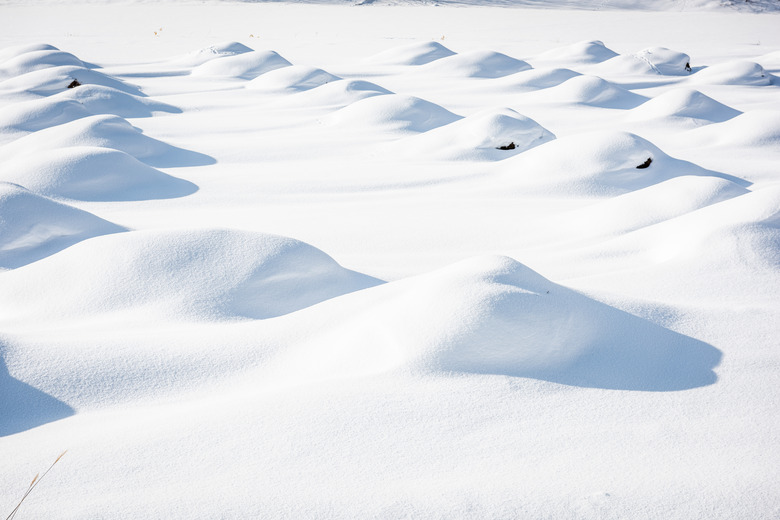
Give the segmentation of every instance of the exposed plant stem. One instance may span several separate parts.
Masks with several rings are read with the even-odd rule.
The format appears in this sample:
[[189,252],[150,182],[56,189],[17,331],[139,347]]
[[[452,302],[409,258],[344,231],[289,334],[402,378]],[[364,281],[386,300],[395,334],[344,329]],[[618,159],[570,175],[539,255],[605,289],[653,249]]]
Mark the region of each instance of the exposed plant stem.
[[20,507],[24,501],[27,497],[32,491],[48,473],[54,466],[65,454],[68,450],[64,450],[43,474],[37,474],[31,482],[27,490],[15,508],[14,508],[6,519],[7,520],[13,520]]

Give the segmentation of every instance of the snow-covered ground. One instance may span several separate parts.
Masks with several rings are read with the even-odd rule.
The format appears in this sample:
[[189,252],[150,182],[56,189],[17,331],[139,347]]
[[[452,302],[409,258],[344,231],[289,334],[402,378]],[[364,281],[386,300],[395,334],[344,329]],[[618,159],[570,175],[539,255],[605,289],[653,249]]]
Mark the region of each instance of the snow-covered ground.
[[557,0],[401,2],[230,3],[226,2],[128,3],[0,2],[0,515],[10,513],[36,473],[69,450],[23,504],[16,518],[332,518],[767,519],[780,517],[780,20],[775,2]]

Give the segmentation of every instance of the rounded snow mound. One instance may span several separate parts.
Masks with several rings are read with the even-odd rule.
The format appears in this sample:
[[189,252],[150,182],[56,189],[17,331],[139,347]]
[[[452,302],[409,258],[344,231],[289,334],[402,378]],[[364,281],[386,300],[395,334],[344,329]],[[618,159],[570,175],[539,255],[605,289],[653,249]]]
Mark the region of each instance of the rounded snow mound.
[[33,155],[7,161],[0,175],[0,180],[19,183],[42,195],[88,201],[122,201],[170,198],[185,196],[197,191],[197,186],[185,180],[175,178],[145,164],[128,154],[114,149],[83,146],[73,146],[41,151]]
[[0,267],[13,269],[36,261],[60,251],[76,243],[95,236],[125,231],[125,229],[89,213],[33,193],[20,185],[0,181]]
[[593,64],[602,62],[617,56],[619,54],[606,47],[602,41],[594,40],[580,42],[550,50],[538,55],[534,61],[554,62],[568,65]]
[[748,111],[726,121],[689,131],[683,138],[687,144],[694,146],[714,146],[768,148],[780,149],[780,111],[775,110]]
[[73,66],[86,68],[86,64],[72,54],[57,50],[35,50],[15,56],[0,63],[0,80],[14,77],[41,69],[60,66]]
[[180,57],[172,60],[174,63],[186,66],[194,67],[215,59],[224,57],[233,56],[254,51],[253,49],[238,42],[232,41],[217,44],[201,49],[195,51]]
[[557,139],[511,159],[502,165],[502,170],[512,177],[515,183],[541,189],[585,196],[616,195],[647,187],[680,175],[713,175],[713,173],[691,163],[671,158],[652,143],[634,134],[617,131],[600,131],[573,135]]
[[671,75],[682,76],[690,74],[690,56],[684,53],[663,47],[651,47],[640,51],[634,54],[635,57],[648,65],[653,72],[662,75]]
[[369,97],[351,104],[335,113],[331,117],[332,122],[338,126],[355,128],[376,127],[417,132],[424,132],[460,119],[460,117],[440,106],[416,97],[396,94]]
[[60,49],[49,44],[37,43],[39,44],[25,44],[7,47],[0,49],[0,66],[4,62],[20,56],[24,54],[39,51],[59,51]]
[[663,93],[632,110],[629,117],[633,119],[643,120],[673,117],[693,119],[705,122],[721,122],[739,116],[741,112],[715,100],[694,89],[678,88]]
[[250,80],[270,71],[291,65],[292,64],[274,51],[268,50],[264,51],[252,51],[218,58],[199,65],[192,70],[192,76],[205,76],[239,78]]
[[386,50],[367,59],[366,61],[374,64],[383,65],[414,66],[424,65],[440,59],[455,55],[456,53],[437,42],[430,41],[428,42],[418,42]]
[[556,86],[572,78],[580,75],[580,73],[564,68],[557,68],[553,69],[532,69],[524,71],[508,76],[496,81],[512,91],[529,91],[545,89]]
[[243,317],[257,319],[270,318],[293,312],[343,294],[376,285],[378,280],[343,268],[325,253],[305,243],[289,238],[266,234],[217,229],[186,231],[136,231],[89,240],[38,263],[4,274],[4,289],[0,295],[0,307],[22,319],[46,316],[47,321],[112,314],[127,320],[172,319],[199,320]]
[[526,70],[531,69],[530,65],[524,61],[493,51],[472,51],[461,53],[440,59],[423,66],[420,70],[433,74],[450,77],[493,78],[498,78]]
[[549,102],[579,104],[602,108],[631,109],[645,102],[648,98],[634,93],[596,76],[580,75],[571,78],[557,86],[541,91],[537,94],[541,100]]
[[108,86],[88,84],[75,88],[69,89],[53,96],[52,99],[65,99],[79,101],[91,114],[111,114],[123,117],[150,117],[156,112],[178,113],[182,110],[167,104],[149,98],[136,96]]
[[279,105],[302,107],[331,107],[340,108],[364,99],[375,96],[391,94],[392,92],[376,84],[361,80],[341,80],[328,83],[321,86],[292,95],[280,102]]
[[401,141],[402,150],[417,156],[423,155],[441,159],[497,160],[506,158],[555,139],[554,135],[535,121],[508,108],[485,110],[420,135]]
[[719,352],[713,348],[597,302],[554,283],[511,258],[488,256],[469,259],[436,271],[345,296],[306,312],[327,314],[332,318],[328,328],[298,350],[279,361],[311,377],[311,372],[327,377],[352,373],[361,375],[396,370],[430,373],[462,372],[527,377],[580,386],[641,390],[668,390],[688,388],[714,383],[712,368],[719,362]]
[[759,64],[751,61],[743,60],[738,60],[707,67],[699,71],[691,77],[690,81],[699,84],[737,85],[760,86],[767,86],[773,84],[774,76],[768,72]]
[[651,186],[601,201],[587,207],[561,216],[560,225],[566,235],[576,240],[586,239],[598,236],[616,236],[660,223],[698,210],[704,207],[750,193],[746,188],[724,178],[682,175]]
[[326,84],[335,81],[342,79],[321,69],[307,66],[293,65],[270,71],[248,82],[245,88],[277,93],[292,93],[306,91]]
[[774,184],[747,193],[613,239],[587,252],[586,257],[597,257],[608,271],[610,259],[619,259],[619,266],[631,261],[632,269],[622,272],[618,269],[614,273],[618,280],[630,279],[656,298],[670,298],[683,291],[687,298],[697,298],[703,301],[717,301],[726,306],[756,305],[762,302],[776,306],[777,296],[777,284],[773,283],[780,268],[780,185]]
[[62,124],[93,115],[82,103],[71,99],[42,98],[33,100],[20,102],[9,105],[0,109],[0,131],[33,132]]
[[690,58],[687,54],[662,47],[651,47],[630,55],[618,55],[595,66],[592,70],[615,74],[633,74],[640,75],[647,74],[671,76],[685,76],[690,74]]
[[0,159],[11,159],[23,154],[34,156],[45,150],[75,146],[85,146],[109,148],[122,151],[155,166],[175,166],[207,164],[214,160],[200,154],[180,149],[145,135],[123,118],[112,115],[95,115],[75,120],[58,126],[43,129],[20,138],[0,148]]
[[58,66],[41,69],[26,73],[0,82],[0,92],[33,94],[39,96],[48,96],[66,91],[74,80],[83,85],[89,84],[106,86],[136,96],[145,96],[138,88],[106,75],[100,72],[79,66]]
[[780,50],[771,52],[755,58],[755,61],[759,63],[762,67],[776,73],[780,71]]

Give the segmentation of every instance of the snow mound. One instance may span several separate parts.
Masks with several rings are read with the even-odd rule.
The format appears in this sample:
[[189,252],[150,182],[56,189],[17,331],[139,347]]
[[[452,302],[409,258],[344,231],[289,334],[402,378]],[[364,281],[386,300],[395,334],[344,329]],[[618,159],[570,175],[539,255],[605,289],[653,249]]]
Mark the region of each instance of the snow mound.
[[440,106],[416,97],[397,94],[389,94],[380,96],[374,96],[353,103],[335,113],[331,117],[331,121],[338,126],[357,128],[372,127],[378,127],[416,132],[425,132],[434,128],[451,123],[462,118]]
[[761,65],[766,70],[771,73],[780,73],[780,50],[771,52],[755,58],[755,61]]
[[498,78],[526,70],[531,69],[530,65],[524,61],[493,51],[471,51],[457,54],[437,60],[421,67],[419,70],[432,74],[450,77]]
[[123,92],[137,96],[145,96],[138,88],[97,71],[78,66],[56,66],[33,71],[0,82],[0,92],[32,94],[39,96],[50,96],[67,90],[69,85],[75,80],[82,85],[100,85],[113,88]]
[[506,158],[555,139],[554,135],[535,121],[508,108],[485,110],[417,136],[400,141],[401,153],[406,152],[418,156],[423,155],[440,159],[496,160]]
[[342,79],[319,68],[297,65],[284,67],[270,71],[248,82],[245,88],[267,92],[282,93],[287,92],[292,93],[305,91]]
[[572,78],[580,75],[580,73],[564,68],[555,68],[553,69],[533,69],[524,71],[496,80],[501,85],[514,91],[527,91],[544,89],[558,85]]
[[602,108],[627,109],[634,108],[647,101],[646,97],[636,94],[596,76],[582,75],[573,77],[557,86],[535,93],[529,94],[538,96],[540,100],[548,102],[579,104]]
[[616,131],[596,131],[559,138],[511,159],[502,164],[501,169],[513,178],[517,184],[556,190],[565,193],[592,196],[616,195],[647,187],[680,175],[718,175],[688,162],[671,158],[652,143],[631,133]]
[[34,156],[45,150],[75,146],[86,146],[110,148],[122,151],[154,166],[189,166],[213,163],[213,159],[202,154],[181,149],[144,135],[123,118],[112,115],[95,115],[75,120],[58,126],[43,129],[20,138],[0,148],[0,159],[8,159],[23,154]]
[[566,234],[579,240],[597,236],[615,236],[660,223],[720,202],[749,193],[748,189],[724,178],[682,175],[651,186],[598,202],[583,209],[563,215],[560,220],[566,230]]
[[14,131],[19,132],[33,132],[62,124],[93,115],[82,103],[71,99],[53,98],[49,97],[15,103],[0,109],[0,132]]
[[[707,301],[719,301],[734,308],[742,304],[757,305],[760,301],[775,305],[777,300],[776,278],[780,263],[780,186],[775,184],[703,208],[611,240],[589,253],[603,260],[603,268],[610,269],[610,263],[619,261],[623,264],[630,258],[631,267],[618,275],[618,280],[629,277],[656,297],[670,298],[674,292],[678,298],[697,298]],[[748,292],[740,297],[740,289]],[[746,273],[739,277],[735,275],[739,272]]]
[[181,110],[168,104],[153,100],[147,97],[140,97],[108,86],[88,84],[55,94],[51,99],[69,99],[77,101],[85,106],[87,110],[93,114],[111,114],[123,117],[150,117],[156,112],[179,113]]
[[684,88],[678,88],[663,93],[632,110],[629,116],[632,119],[644,120],[671,117],[695,119],[706,122],[722,122],[738,116],[741,112],[715,100],[694,89]]
[[414,66],[424,65],[440,59],[455,55],[456,53],[437,42],[430,41],[428,42],[418,42],[386,50],[367,59],[366,61],[371,63],[383,65]]
[[86,212],[33,193],[21,186],[12,183],[0,182],[0,268],[14,269],[51,255],[88,238],[125,231],[125,229]]
[[690,81],[697,84],[701,84],[766,86],[771,85],[776,78],[757,63],[745,60],[738,60],[707,67],[699,71],[691,77]]
[[343,294],[376,285],[378,280],[343,268],[322,251],[297,240],[273,235],[217,229],[203,230],[141,231],[105,236],[83,242],[43,261],[4,274],[4,289],[0,295],[0,307],[6,316],[35,319],[45,316],[47,320],[83,318],[116,313],[117,318],[149,320],[168,319],[203,320],[244,318],[265,319],[287,314]]
[[552,62],[569,65],[590,64],[600,63],[619,55],[605,46],[603,42],[597,40],[580,42],[547,51],[537,56],[534,61]]
[[6,161],[0,175],[0,180],[21,184],[42,195],[88,201],[120,201],[159,199],[185,196],[196,192],[198,187],[187,181],[170,176],[141,162],[127,153],[114,149],[83,146],[42,150],[34,155],[25,155],[15,160]]
[[232,41],[217,44],[201,49],[171,60],[171,63],[185,66],[194,67],[215,59],[248,53],[253,51],[253,49],[238,42]]
[[292,64],[274,51],[252,51],[218,58],[199,65],[192,70],[192,76],[206,76],[240,78],[250,80],[270,71],[291,65]]
[[651,47],[630,55],[619,55],[593,67],[593,71],[615,74],[651,74],[669,76],[686,76],[690,74],[690,58],[687,54],[662,47]]
[[36,44],[25,44],[7,47],[0,49],[0,67],[4,62],[28,53],[40,51],[59,51],[60,49],[49,44],[43,44],[40,43]]
[[57,50],[38,50],[27,52],[7,60],[0,63],[0,80],[18,76],[41,69],[60,66],[73,66],[87,68],[85,64],[75,56],[69,53]]
[[575,386],[653,391],[685,389],[711,384],[717,379],[711,369],[719,363],[720,353],[711,346],[675,333],[597,302],[551,282],[515,260],[505,257],[488,256],[469,259],[436,271],[345,296],[309,310],[311,314],[328,311],[346,318],[332,320],[330,328],[281,361],[308,376],[320,374],[324,377],[353,373],[363,375],[394,370],[421,372],[496,374],[540,379]]
[[392,94],[392,92],[380,86],[370,82],[361,80],[341,80],[328,83],[312,89],[297,93],[280,102],[279,105],[288,105],[304,107],[333,107],[340,108],[361,100],[374,96]]
[[780,150],[780,111],[774,110],[763,110],[746,112],[727,121],[688,131],[686,136],[680,137],[688,144],[695,146],[717,146],[762,148]]

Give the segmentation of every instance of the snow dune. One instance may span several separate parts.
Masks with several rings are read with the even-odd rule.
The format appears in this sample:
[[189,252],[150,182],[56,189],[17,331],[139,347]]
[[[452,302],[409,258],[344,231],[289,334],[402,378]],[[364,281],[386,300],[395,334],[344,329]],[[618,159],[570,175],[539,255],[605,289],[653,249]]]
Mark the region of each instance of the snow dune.
[[600,108],[627,109],[635,108],[645,102],[648,98],[625,89],[596,76],[584,75],[577,75],[555,86],[542,90],[525,94],[529,101],[553,103],[565,103],[589,106]]
[[586,197],[613,196],[648,187],[681,175],[722,176],[685,161],[672,158],[650,142],[636,135],[625,132],[595,132],[584,135],[580,134],[559,138],[501,163],[497,171],[506,179],[519,187],[536,190],[542,193],[564,193]]
[[145,135],[123,118],[112,115],[94,115],[77,119],[60,125],[48,127],[27,135],[7,144],[0,149],[0,158],[11,159],[23,154],[35,155],[42,150],[80,146],[102,147],[122,151],[153,166],[192,166],[212,163],[213,159],[203,154],[179,148]]
[[630,118],[640,120],[649,120],[663,118],[668,118],[692,120],[701,124],[721,122],[731,119],[741,114],[738,110],[723,104],[705,95],[698,90],[686,88],[678,88],[659,95],[636,108],[631,111]]
[[120,232],[123,228],[99,218],[91,214],[34,193],[21,186],[6,182],[0,182],[0,267],[13,269],[51,255],[76,243],[95,236]]
[[317,87],[296,93],[283,100],[279,101],[278,105],[286,107],[308,107],[312,108],[321,107],[327,107],[333,109],[339,109],[366,98],[374,96],[392,94],[387,89],[369,81],[344,79],[323,84]]
[[191,182],[168,175],[140,161],[131,155],[116,149],[92,146],[70,146],[38,152],[32,157],[24,155],[7,161],[6,166],[0,176],[0,180],[20,184],[37,193],[47,196],[89,201],[145,200],[186,196],[195,192],[198,187]]
[[319,87],[328,83],[342,79],[319,68],[293,65],[287,67],[283,67],[269,71],[253,79],[247,84],[247,88],[266,92],[281,93],[292,93],[305,91],[314,88]]
[[362,130],[364,126],[373,127],[384,127],[415,132],[426,132],[435,128],[457,121],[460,117],[438,105],[416,97],[392,94],[369,97],[355,102],[334,113],[331,118],[332,123],[339,126]]
[[220,56],[195,67],[192,71],[193,76],[208,76],[238,78],[248,80],[253,79],[267,72],[280,68],[289,66],[292,64],[274,51],[251,51],[225,56]]
[[6,274],[1,306],[16,320],[37,320],[45,316],[51,321],[80,318],[123,312],[133,320],[188,319],[192,320],[243,317],[263,319],[289,313],[344,293],[375,285],[378,281],[343,268],[321,251],[295,240],[271,235],[246,233],[227,230],[199,230],[195,231],[135,232],[86,241],[45,262],[39,262]]
[[662,47],[651,47],[639,51],[633,54],[615,56],[594,66],[591,70],[596,74],[647,75],[678,76],[689,76],[692,72],[691,59],[688,54]]
[[444,77],[465,78],[498,78],[530,69],[530,65],[526,62],[495,51],[470,51],[440,58],[415,69],[417,73]]
[[548,65],[556,63],[569,65],[574,64],[591,64],[600,63],[618,56],[618,53],[606,47],[604,43],[598,40],[580,42],[547,51],[540,54],[533,59],[532,63],[543,62]]
[[15,95],[30,98],[47,96],[61,92],[75,81],[82,85],[100,85],[116,89],[132,95],[143,96],[143,94],[138,88],[104,74],[98,71],[86,68],[82,66],[64,65],[38,69],[0,81],[0,93],[11,96]]
[[454,160],[495,160],[507,158],[555,139],[554,135],[535,121],[508,108],[484,110],[417,136],[413,136],[397,143],[393,148],[395,153],[408,154],[417,158],[421,157]]
[[455,55],[456,53],[438,42],[418,42],[390,49],[366,59],[366,63],[384,65],[413,66],[418,66],[427,64],[437,60]]
[[721,357],[715,348],[648,323],[582,296],[551,282],[514,260],[504,257],[479,257],[449,266],[434,272],[352,294],[308,312],[345,312],[339,323],[282,359],[282,364],[307,378],[362,375],[400,369],[418,372],[463,372],[528,377],[578,386],[654,391],[690,388],[713,383],[716,379],[712,370]]
[[732,85],[741,85],[768,86],[774,84],[779,84],[777,78],[766,71],[757,63],[745,60],[733,61],[707,67],[700,71],[690,78],[691,82],[697,84]]

